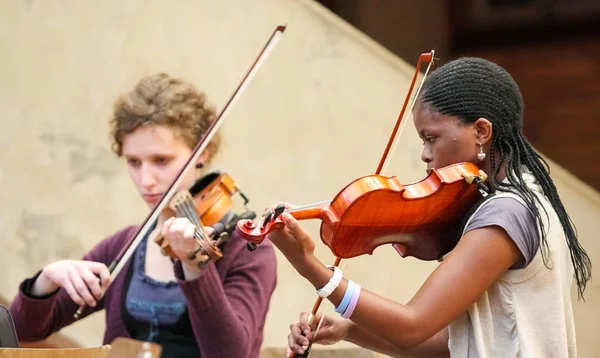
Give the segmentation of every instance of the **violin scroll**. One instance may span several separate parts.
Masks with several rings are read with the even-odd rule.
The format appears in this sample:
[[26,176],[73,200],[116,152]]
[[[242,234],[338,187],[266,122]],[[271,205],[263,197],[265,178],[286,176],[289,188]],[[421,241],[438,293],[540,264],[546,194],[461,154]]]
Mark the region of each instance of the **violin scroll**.
[[286,209],[284,205],[280,204],[274,209],[265,211],[262,216],[258,224],[257,224],[252,220],[240,220],[237,224],[237,229],[248,243],[247,247],[249,251],[254,251],[257,247],[265,238],[267,234],[274,230],[279,230],[283,228],[284,224],[280,217],[280,216]]

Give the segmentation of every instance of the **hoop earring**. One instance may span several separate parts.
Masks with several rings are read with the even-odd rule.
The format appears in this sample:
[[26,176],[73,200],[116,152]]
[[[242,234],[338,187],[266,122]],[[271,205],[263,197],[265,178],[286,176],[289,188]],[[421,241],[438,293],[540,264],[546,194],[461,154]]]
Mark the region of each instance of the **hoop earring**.
[[486,153],[483,152],[482,144],[480,141],[479,145],[480,147],[480,151],[477,155],[477,158],[481,161],[483,161],[486,157]]

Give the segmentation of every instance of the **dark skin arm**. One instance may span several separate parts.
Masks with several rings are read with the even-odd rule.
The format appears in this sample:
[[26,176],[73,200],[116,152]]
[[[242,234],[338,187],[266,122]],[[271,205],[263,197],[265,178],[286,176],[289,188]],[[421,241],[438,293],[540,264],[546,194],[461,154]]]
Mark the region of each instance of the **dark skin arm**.
[[[521,253],[503,229],[496,227],[487,227],[468,232],[459,242],[457,246],[429,277],[415,295],[407,304],[403,305],[363,289],[359,300],[351,319],[357,326],[384,341],[388,342],[401,351],[414,349],[444,329],[464,312],[500,277],[513,265],[523,258]],[[313,284],[315,288],[323,287],[333,274],[314,255],[314,243],[308,234],[290,214],[284,214],[283,219],[286,226],[282,230],[269,234],[268,238],[278,247],[298,272]],[[345,278],[328,298],[334,305],[338,305],[342,300],[347,284]]]
[[[401,358],[418,358],[422,357],[439,358],[445,358],[450,357],[448,346],[448,331],[446,327],[431,338],[413,349],[407,350],[402,350],[391,343],[375,336],[371,333],[361,328],[350,320],[330,316],[326,316],[316,335],[315,329],[321,318],[321,314],[317,314],[311,326],[309,328],[308,321],[309,314],[305,312],[300,315],[299,322],[291,325],[288,340],[289,347],[296,353],[302,354],[310,342],[327,345],[334,344],[342,340],[345,340],[370,350],[385,354],[389,356]],[[305,332],[307,336],[302,336],[301,331]]]

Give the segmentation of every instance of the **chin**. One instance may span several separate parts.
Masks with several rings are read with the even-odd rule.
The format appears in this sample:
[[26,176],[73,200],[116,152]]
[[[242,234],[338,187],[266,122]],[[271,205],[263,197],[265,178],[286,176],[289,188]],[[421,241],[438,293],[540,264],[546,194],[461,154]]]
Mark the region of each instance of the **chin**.
[[153,209],[157,206],[158,202],[159,201],[145,201],[146,205],[151,209]]

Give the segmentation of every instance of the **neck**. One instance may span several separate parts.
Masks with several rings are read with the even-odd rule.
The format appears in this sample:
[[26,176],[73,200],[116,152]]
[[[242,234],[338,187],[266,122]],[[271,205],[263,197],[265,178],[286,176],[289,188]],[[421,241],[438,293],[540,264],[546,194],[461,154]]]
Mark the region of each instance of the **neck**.
[[[488,159],[489,160],[485,160],[485,162],[481,164],[480,168],[488,175],[488,183],[492,183],[491,182],[492,169],[490,160]],[[495,178],[495,182],[499,182],[503,181],[506,177],[505,164],[504,166],[504,162],[501,166],[499,171]],[[493,191],[496,188],[492,188]]]

